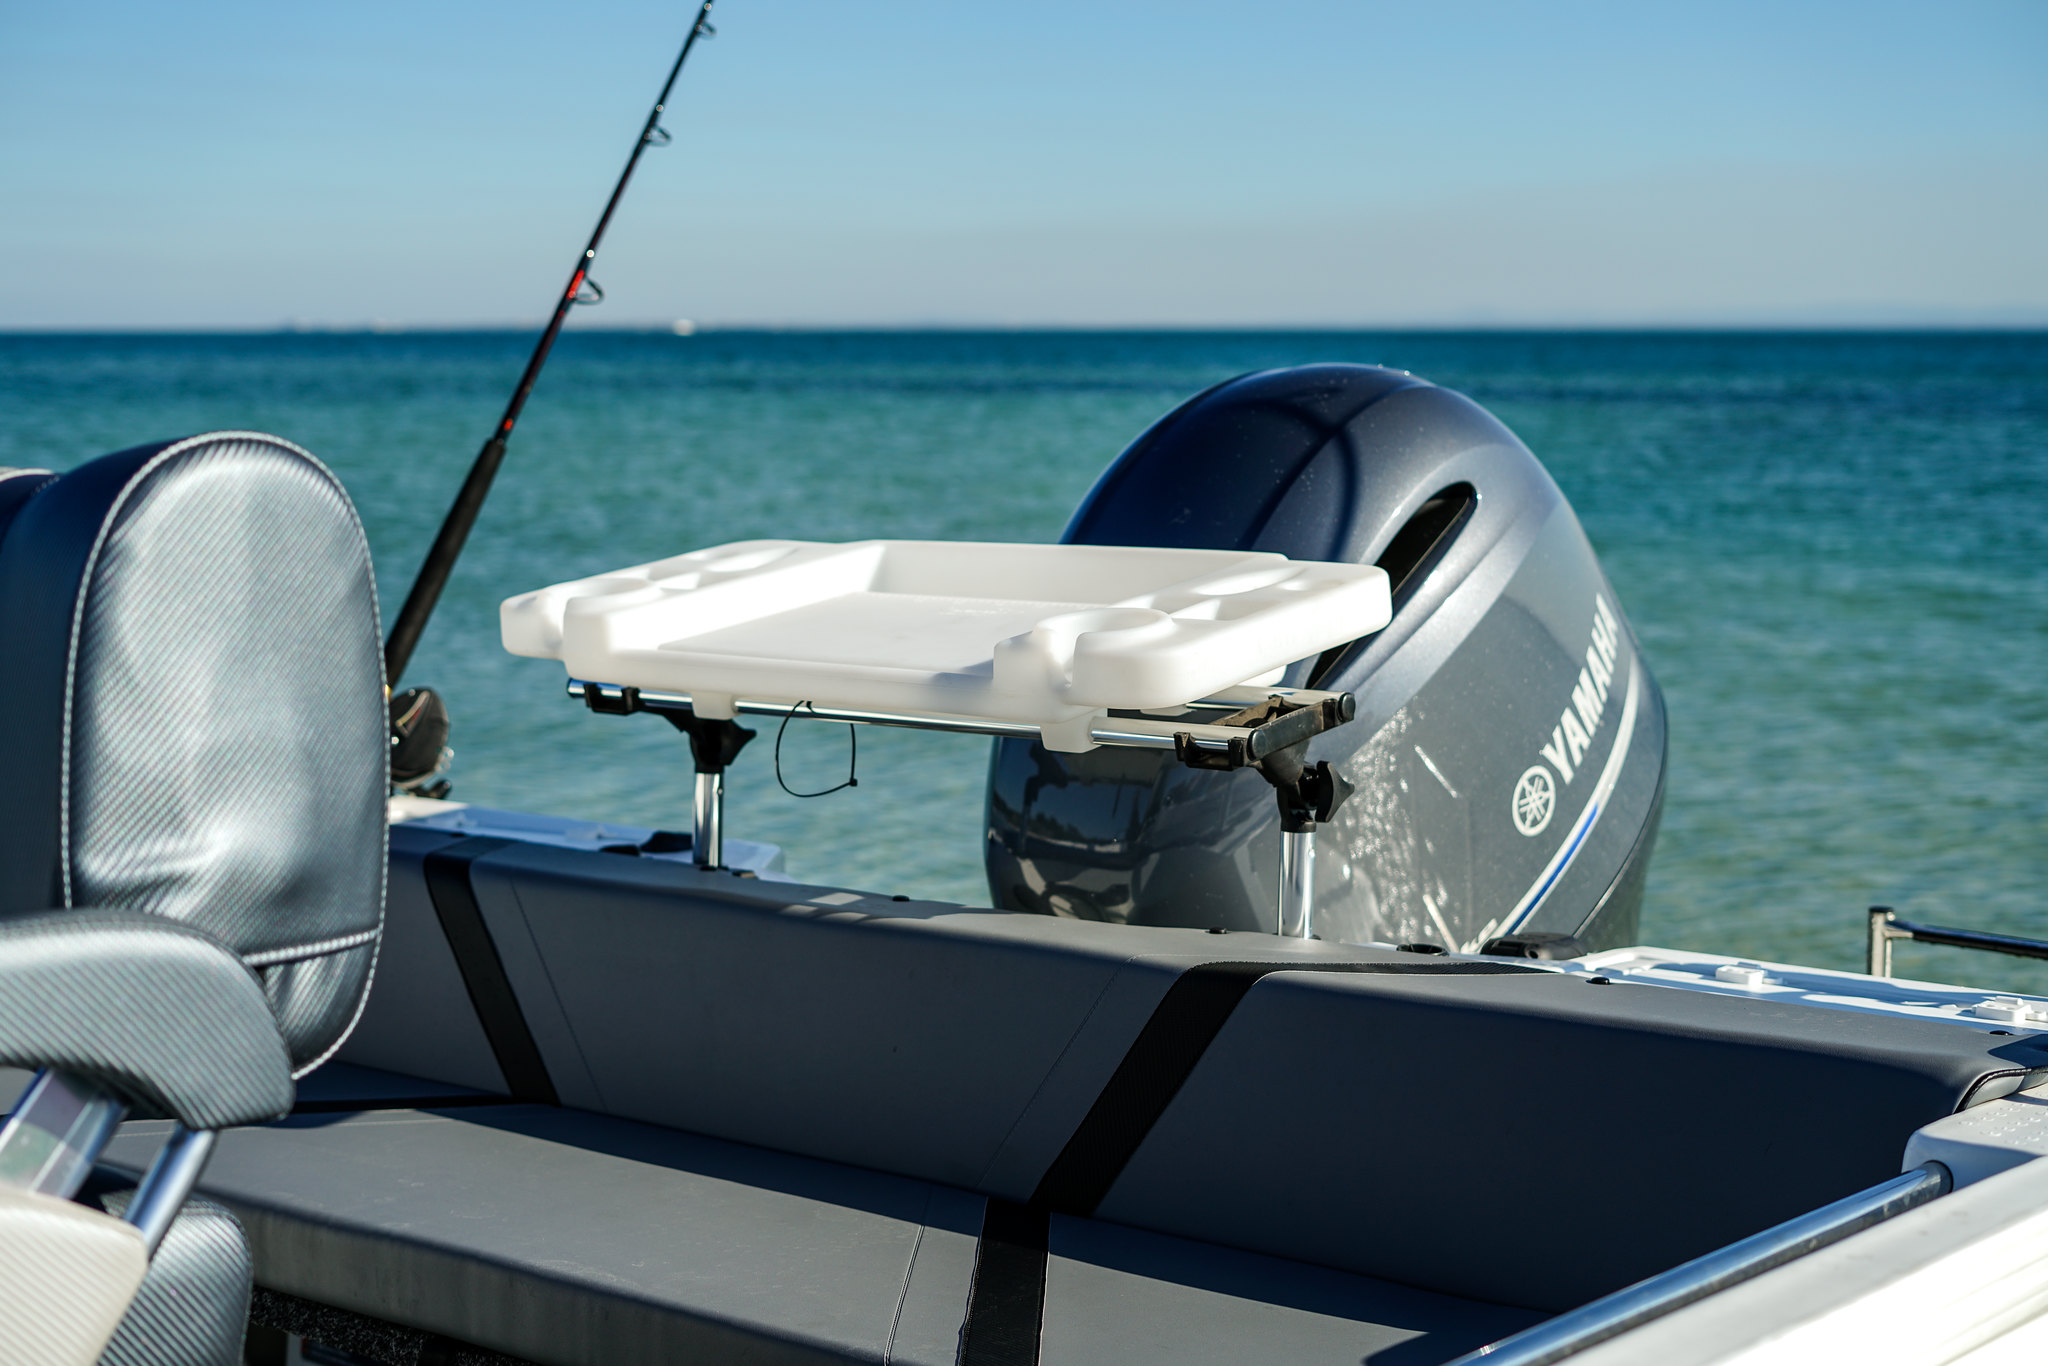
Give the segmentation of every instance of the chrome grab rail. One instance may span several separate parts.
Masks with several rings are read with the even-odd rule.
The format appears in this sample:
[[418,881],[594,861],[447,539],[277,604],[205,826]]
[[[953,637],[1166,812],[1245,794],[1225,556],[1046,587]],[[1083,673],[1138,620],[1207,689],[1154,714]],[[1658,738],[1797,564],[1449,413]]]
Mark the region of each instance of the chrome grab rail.
[[[1036,739],[1042,731],[1036,723],[801,703],[777,702],[740,698],[732,706],[738,715],[810,720],[1001,737]],[[1176,734],[1186,735],[1192,748],[1221,753],[1246,734],[1244,728],[1190,720],[1181,715],[1115,712],[1089,731],[1091,741],[1105,747],[1174,751]],[[1173,710],[1183,713],[1210,711],[1232,712],[1271,695],[1304,705],[1344,696],[1340,693],[1275,686],[1231,689],[1213,698],[1200,699]],[[636,706],[649,711],[688,711],[693,706],[689,694],[634,688]],[[570,701],[587,702],[587,690],[595,688],[606,698],[622,697],[623,687],[570,677],[565,686]]]
[[1949,1192],[1952,1183],[1949,1171],[1939,1162],[1929,1162],[1890,1180],[1702,1256],[1456,1359],[1447,1366],[1546,1366],[1894,1217]]
[[1890,907],[1874,906],[1868,910],[1869,935],[1866,973],[1875,977],[1890,977],[1892,973],[1892,945],[1895,940],[1904,940],[1978,950],[2034,959],[2048,959],[2048,942],[1987,932],[1932,926],[1899,919]]

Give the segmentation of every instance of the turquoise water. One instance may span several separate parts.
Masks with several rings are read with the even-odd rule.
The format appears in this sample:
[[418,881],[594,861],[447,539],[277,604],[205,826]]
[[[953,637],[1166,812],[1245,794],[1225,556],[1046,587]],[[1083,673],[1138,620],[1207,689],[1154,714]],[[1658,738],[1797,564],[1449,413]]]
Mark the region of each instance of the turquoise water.
[[[1877,901],[1934,921],[2048,936],[2048,335],[1544,334],[581,334],[564,339],[520,427],[502,480],[408,677],[443,690],[456,716],[456,797],[478,803],[670,827],[687,824],[688,769],[683,745],[654,718],[595,718],[561,697],[559,666],[506,656],[497,645],[496,602],[515,591],[708,544],[756,536],[1052,539],[1103,464],[1144,426],[1187,394],[1238,371],[1321,359],[1390,363],[1467,392],[1499,413],[1547,463],[1580,513],[1669,696],[1672,735],[1668,801],[1643,919],[1646,941],[1836,966],[1860,967],[1863,907]],[[387,605],[394,610],[460,476],[520,370],[528,336],[417,335],[0,338],[0,463],[64,466],[131,443],[221,426],[267,429],[305,444],[336,469],[363,509]],[[732,832],[785,844],[794,872],[852,885],[980,902],[982,743],[876,731],[862,736],[859,788],[810,802],[777,791],[761,743],[732,776]],[[2048,971],[2006,960],[1906,945],[1901,972],[2048,991]],[[843,777],[844,730],[793,725],[784,767],[799,790]]]

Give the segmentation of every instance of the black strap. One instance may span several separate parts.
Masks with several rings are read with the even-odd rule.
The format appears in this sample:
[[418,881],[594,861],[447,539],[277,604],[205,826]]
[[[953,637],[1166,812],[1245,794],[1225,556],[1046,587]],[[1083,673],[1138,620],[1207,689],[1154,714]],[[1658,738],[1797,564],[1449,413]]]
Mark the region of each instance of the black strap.
[[987,1203],[956,1366],[1037,1366],[1040,1353],[1047,1262],[1050,1212],[1041,1206],[990,1198]]
[[1525,974],[1544,970],[1507,962],[1314,963],[1282,962],[1207,962],[1184,971],[1169,988],[1068,1143],[1048,1169],[1028,1205],[990,1197],[987,1204],[957,1366],[1038,1366],[1041,1347],[1051,1213],[1090,1216],[1250,989],[1261,978],[1274,972],[1307,971],[1402,975],[1480,975]]
[[422,861],[427,889],[481,1025],[512,1096],[517,1100],[557,1105],[560,1101],[518,1002],[478,904],[470,880],[470,867],[477,859],[515,842],[501,839],[473,836],[429,852]]
[[1045,1172],[1031,1203],[1080,1217],[1092,1214],[1250,988],[1264,976],[1277,972],[1304,971],[1413,975],[1485,975],[1541,972],[1535,968],[1504,962],[1322,963],[1282,962],[1213,962],[1187,969],[1170,987],[1065,1147]]

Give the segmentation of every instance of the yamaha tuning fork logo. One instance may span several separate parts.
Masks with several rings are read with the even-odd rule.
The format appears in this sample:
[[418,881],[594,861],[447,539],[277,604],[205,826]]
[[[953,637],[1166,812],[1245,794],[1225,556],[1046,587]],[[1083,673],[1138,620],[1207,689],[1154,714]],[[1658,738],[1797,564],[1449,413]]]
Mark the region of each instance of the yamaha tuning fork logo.
[[1512,805],[1513,819],[1518,830],[1525,836],[1536,836],[1547,826],[1555,810],[1556,796],[1555,786],[1548,769],[1539,763],[1526,770],[1516,784]]
[[1581,761],[1604,723],[1619,645],[1618,622],[1602,596],[1596,594],[1590,644],[1569,701],[1540,752],[1543,761],[1530,765],[1516,782],[1510,807],[1515,825],[1523,836],[1535,837],[1549,825],[1559,803],[1558,780],[1571,785]]

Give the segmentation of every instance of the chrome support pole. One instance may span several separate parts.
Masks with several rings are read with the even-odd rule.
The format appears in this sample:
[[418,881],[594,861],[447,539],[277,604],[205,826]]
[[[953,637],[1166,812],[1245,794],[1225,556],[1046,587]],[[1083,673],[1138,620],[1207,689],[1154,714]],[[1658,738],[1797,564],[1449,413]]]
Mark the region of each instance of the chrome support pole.
[[[1225,690],[1217,697],[1149,711],[1101,712],[1084,734],[1093,745],[1171,752],[1192,767],[1211,769],[1263,766],[1277,755],[1355,717],[1355,701],[1350,693],[1249,686]],[[733,716],[792,717],[967,734],[1042,739],[1046,729],[1037,723],[983,718],[730,698],[721,701],[731,714],[723,719],[697,717],[692,695],[572,678],[566,680],[567,696],[602,714],[626,715],[644,711],[663,715],[690,736],[694,761],[716,769],[697,772],[693,803],[693,863],[702,868],[722,867],[722,771],[754,732],[706,734],[703,725],[731,726]],[[1282,884],[1278,932],[1288,937],[1313,938],[1313,824],[1306,831],[1283,831]],[[1320,763],[1311,767],[1319,794],[1311,803],[1299,790],[1283,809],[1291,825],[1319,811],[1325,820],[1348,789]],[[1200,718],[1209,713],[1237,714],[1249,709],[1258,716],[1229,724]],[[1296,764],[1285,782],[1291,790],[1309,774]],[[1266,701],[1287,703],[1275,715],[1259,708]]]
[[1308,830],[1297,831],[1283,830],[1281,836],[1281,879],[1277,933],[1283,937],[1306,939],[1313,937],[1314,853],[1314,831],[1312,825]]
[[1890,1180],[1705,1255],[1461,1357],[1448,1366],[1547,1366],[1835,1242],[1947,1193],[1952,1183],[1947,1167],[1931,1161]]
[[1868,912],[1867,975],[1889,978],[1892,974],[1892,941],[1895,936],[1888,931],[1895,917],[1890,907],[1872,906]]
[[46,1069],[39,1071],[0,1130],[0,1184],[68,1199],[77,1192],[125,1113],[125,1107],[111,1095],[81,1077]]
[[693,798],[692,860],[696,867],[708,869],[723,867],[722,839],[723,771],[696,771]]
[[192,1130],[177,1124],[128,1201],[123,1219],[141,1232],[148,1250],[153,1254],[200,1177],[216,1144],[216,1131]]

